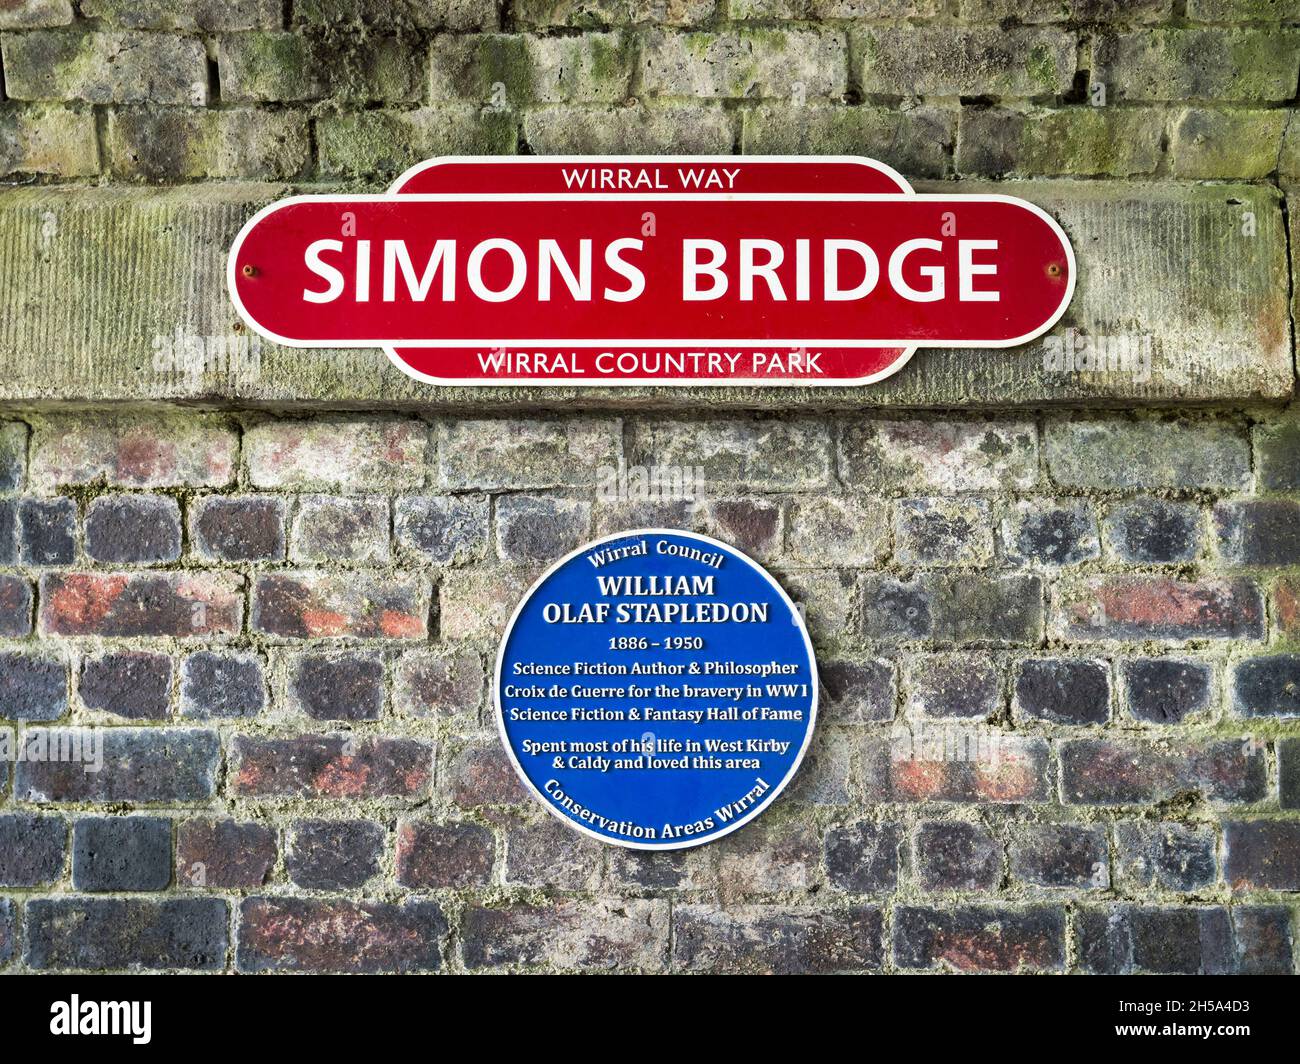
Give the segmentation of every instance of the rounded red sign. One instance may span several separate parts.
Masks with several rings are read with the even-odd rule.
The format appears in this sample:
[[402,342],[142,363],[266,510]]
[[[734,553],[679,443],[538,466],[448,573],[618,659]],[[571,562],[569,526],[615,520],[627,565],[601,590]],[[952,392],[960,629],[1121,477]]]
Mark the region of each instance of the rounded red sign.
[[718,159],[449,160],[417,166],[383,196],[298,196],[268,206],[245,226],[230,253],[229,284],[238,310],[255,330],[277,343],[307,347],[380,347],[409,374],[430,382],[495,384],[515,382],[602,385],[637,383],[865,384],[897,370],[917,346],[1005,347],[1025,342],[1049,329],[1067,307],[1076,276],[1072,251],[1059,225],[1038,207],[1010,196],[917,195],[890,169],[867,160]]

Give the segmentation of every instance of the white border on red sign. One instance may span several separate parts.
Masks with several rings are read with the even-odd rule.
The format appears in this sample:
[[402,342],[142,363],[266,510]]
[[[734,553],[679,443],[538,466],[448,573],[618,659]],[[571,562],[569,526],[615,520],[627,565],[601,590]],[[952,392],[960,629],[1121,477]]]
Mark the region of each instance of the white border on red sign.
[[[685,849],[713,842],[740,828],[767,809],[784,790],[796,774],[805,756],[815,729],[819,699],[819,682],[816,658],[803,616],[781,586],[763,566],[735,547],[703,534],[679,529],[641,528],[604,536],[588,542],[551,564],[533,583],[521,598],[513,611],[499,645],[494,675],[493,699],[499,736],[517,775],[527,788],[549,812],[568,826],[603,843],[631,849],[656,851]],[[521,612],[534,594],[552,574],[573,559],[602,544],[650,535],[674,536],[696,540],[734,555],[754,569],[777,593],[780,599],[790,611],[791,623],[798,628],[807,654],[812,689],[809,717],[802,745],[785,776],[757,806],[722,830],[703,838],[665,843],[650,843],[614,838],[597,833],[567,816],[539,791],[518,761],[506,730],[501,694],[501,675],[508,643]]]

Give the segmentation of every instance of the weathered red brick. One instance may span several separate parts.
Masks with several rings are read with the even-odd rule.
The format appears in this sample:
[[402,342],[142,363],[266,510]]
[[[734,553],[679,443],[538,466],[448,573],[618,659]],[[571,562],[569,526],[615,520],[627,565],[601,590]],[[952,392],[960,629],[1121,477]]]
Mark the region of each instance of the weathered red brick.
[[339,899],[280,897],[253,897],[240,904],[237,964],[241,971],[374,972],[436,971],[442,965],[442,946],[449,925],[439,904],[429,901],[412,901],[404,904],[360,903]]
[[894,912],[894,961],[900,968],[927,969],[950,967],[960,971],[1012,972],[1061,970],[1065,957],[1065,921],[1063,909],[1053,906],[1037,906],[1020,909],[998,906],[939,908],[904,906]]
[[474,907],[466,914],[462,934],[464,964],[475,970],[510,965],[545,966],[562,969],[635,969],[652,971],[662,969],[668,946],[668,903],[663,900],[594,899],[557,901],[545,905],[504,908]]
[[495,841],[491,830],[476,824],[464,822],[440,823],[429,820],[412,820],[401,825],[398,835],[397,854],[397,879],[402,885],[418,889],[457,888],[486,885],[490,882],[495,861]]
[[266,882],[275,863],[277,852],[276,830],[264,824],[223,819],[195,819],[180,824],[177,830],[177,854],[176,877],[178,886],[217,890],[254,889]]
[[257,577],[253,590],[252,627],[261,633],[290,638],[318,638],[342,637],[392,639],[423,639],[428,635],[429,587],[427,579],[416,577],[300,572],[265,574]]
[[325,419],[276,421],[252,427],[245,436],[246,460],[252,485],[263,488],[311,488],[373,491],[379,488],[416,488],[424,483],[429,430],[422,421]]
[[1040,802],[1048,799],[1048,748],[1042,739],[951,729],[933,729],[893,743],[888,768],[891,794],[895,800],[958,802]]
[[724,910],[702,905],[684,905],[674,909],[673,963],[675,970],[752,973],[828,973],[879,969],[883,960],[881,910],[874,906],[860,905],[837,909],[802,910],[755,906]]
[[232,482],[239,437],[232,424],[219,415],[189,414],[182,417],[165,416],[105,415],[101,413],[94,416],[61,416],[38,422],[33,433],[30,475],[32,483],[48,486],[89,483],[102,478],[109,484],[136,487],[187,486],[221,486]]
[[243,578],[237,574],[209,572],[168,572],[164,573],[97,574],[86,573],[46,574],[40,580],[40,628],[44,634],[70,636],[168,636],[176,638],[221,637],[240,633],[243,613]]
[[236,792],[245,795],[320,798],[414,797],[426,791],[432,777],[432,749],[427,744],[413,740],[379,737],[350,741],[338,736],[304,736],[286,739],[239,736],[235,739],[233,785]]
[[1260,590],[1252,581],[1216,579],[1184,581],[1162,576],[1129,575],[1090,578],[1062,588],[1057,628],[1066,638],[1113,640],[1159,639],[1176,641],[1207,638],[1230,639],[1260,639],[1263,634],[1264,610]]
[[455,752],[439,770],[440,787],[448,790],[453,801],[461,807],[470,808],[482,805],[518,804],[530,799],[499,741],[467,745]]

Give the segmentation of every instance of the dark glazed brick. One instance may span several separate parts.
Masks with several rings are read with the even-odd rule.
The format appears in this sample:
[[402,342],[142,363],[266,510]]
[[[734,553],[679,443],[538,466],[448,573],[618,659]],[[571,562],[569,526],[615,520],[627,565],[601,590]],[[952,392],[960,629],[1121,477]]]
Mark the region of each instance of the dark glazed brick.
[[1280,491],[1289,492],[1300,491],[1300,420],[1293,419],[1256,426],[1254,432],[1258,484],[1261,491]]
[[90,709],[111,713],[129,719],[160,719],[168,717],[172,670],[171,656],[141,652],[121,652],[83,661],[79,682],[79,691],[82,702]]
[[1224,876],[1233,890],[1300,890],[1300,821],[1230,821],[1224,824],[1225,854]]
[[1096,523],[1091,507],[1086,501],[1068,500],[1059,502],[1024,502],[1017,505],[1003,522],[1002,529],[1005,556],[1011,563],[1021,565],[1066,566],[1097,558],[1100,554]]
[[465,822],[441,823],[425,820],[417,820],[404,823],[399,830],[397,852],[397,880],[401,885],[417,889],[480,887],[490,883],[495,860],[495,841],[491,831],[479,825]]
[[67,824],[62,817],[20,813],[0,814],[0,886],[26,888],[41,886],[58,880],[62,874],[67,843]]
[[827,874],[832,885],[842,890],[854,893],[865,893],[894,890],[897,882],[898,854],[901,834],[896,824],[859,823],[830,829],[827,833],[824,846]]
[[20,422],[5,422],[0,425],[0,491],[13,491],[22,489],[25,479],[26,455],[28,434],[26,425]]
[[216,898],[142,899],[67,897],[33,900],[27,904],[27,965],[39,969],[163,969],[218,970],[224,967],[228,943],[229,913],[225,901]]
[[1214,830],[1173,823],[1139,822],[1116,824],[1117,875],[1122,885],[1143,889],[1154,887],[1183,892],[1209,887],[1215,881],[1217,869],[1215,854],[1216,840]]
[[358,903],[344,900],[283,897],[253,897],[240,904],[237,966],[243,972],[286,971],[355,973],[437,971],[442,965],[441,945],[449,927],[440,905],[426,901],[413,901],[402,904]]
[[762,498],[715,499],[704,507],[704,531],[734,546],[751,557],[767,558],[780,546],[782,524],[780,504]]
[[502,560],[522,562],[539,561],[551,562],[574,550],[588,537],[591,521],[591,506],[587,502],[546,496],[506,495],[498,498],[496,504],[497,547]]
[[209,496],[194,503],[191,526],[195,542],[200,552],[206,556],[229,561],[278,560],[284,558],[286,545],[284,501],[274,496],[227,497],[223,496]]
[[1015,686],[1015,710],[1019,715],[1065,724],[1103,724],[1109,717],[1109,679],[1106,664],[1097,661],[1058,659],[1035,659],[1022,662]]
[[947,498],[901,499],[897,505],[895,527],[895,554],[902,564],[976,564],[987,562],[992,556],[993,540],[990,506],[986,500],[967,500]]
[[685,971],[788,974],[794,972],[820,974],[879,969],[883,962],[883,922],[880,910],[872,906],[854,906],[844,909],[802,911],[760,906],[723,911],[693,904],[674,909],[673,969]]
[[473,970],[511,965],[546,966],[575,970],[662,969],[668,948],[668,909],[666,901],[618,899],[564,899],[536,905],[518,905],[508,908],[471,907],[465,914],[462,935],[464,966]]
[[379,872],[379,861],[385,838],[385,831],[381,825],[367,821],[338,821],[310,820],[295,823],[285,863],[291,880],[300,887],[327,890],[358,888]]
[[85,817],[74,822],[72,879],[75,889],[94,892],[164,890],[171,881],[172,865],[171,822],[164,818],[132,816],[128,817]]
[[993,644],[1014,644],[1037,643],[1041,638],[1043,615],[1041,577],[1013,573],[1003,576],[945,576],[937,583],[934,634],[936,640],[954,643]]
[[1001,875],[1002,862],[1000,845],[991,833],[980,825],[962,822],[935,821],[922,824],[917,830],[915,841],[917,877],[926,890],[967,889],[987,889],[996,885]]
[[862,625],[863,636],[871,640],[901,640],[926,638],[930,633],[932,626],[930,590],[919,580],[904,582],[883,574],[869,574],[861,581]]
[[1195,558],[1200,549],[1201,519],[1199,508],[1195,504],[1169,501],[1156,498],[1141,498],[1117,505],[1107,515],[1105,525],[1107,540],[1116,557],[1122,561],[1137,564],[1154,564],[1184,562]]
[[1254,907],[1233,907],[1232,914],[1237,948],[1236,969],[1239,974],[1293,974],[1293,939],[1290,927],[1290,911],[1283,906],[1258,906]]
[[998,711],[1002,703],[1001,676],[997,667],[985,657],[973,655],[949,655],[919,658],[913,666],[909,706],[928,717],[986,719]]
[[384,665],[379,657],[356,655],[332,656],[310,655],[300,659],[292,683],[293,698],[304,713],[315,720],[377,720],[382,715],[384,699],[383,683]]
[[260,658],[250,653],[221,653],[204,651],[189,655],[181,667],[181,712],[183,716],[197,718],[239,718],[255,716],[264,708],[266,701],[265,685]]
[[377,737],[351,743],[337,736],[306,736],[284,739],[237,736],[234,745],[236,767],[233,776],[233,790],[241,795],[317,798],[413,797],[427,790],[432,776],[432,747],[413,740]]
[[230,820],[190,820],[179,825],[177,832],[177,881],[180,886],[218,890],[254,889],[266,883],[275,864],[277,853],[276,830],[263,824]]
[[1010,852],[1010,865],[1013,878],[1033,885],[1047,887],[1106,889],[1110,883],[1107,840],[1104,829],[1092,826],[1044,825],[1020,825],[1012,829]]
[[1062,797],[1068,803],[1106,805],[1143,805],[1163,801],[1181,794],[1198,793],[1213,801],[1234,802],[1262,800],[1267,790],[1266,760],[1262,752],[1248,753],[1240,740],[1184,742],[1173,750],[1150,744],[1101,739],[1081,739],[1064,741],[1059,751]]
[[852,723],[893,720],[895,710],[895,686],[893,664],[881,659],[853,660],[841,659],[821,663],[819,675],[822,700],[818,708],[825,720],[837,723]]
[[486,554],[489,523],[489,504],[486,496],[418,496],[398,499],[395,506],[395,535],[400,546],[436,564],[459,564],[481,558]]
[[1300,504],[1292,500],[1254,499],[1240,502],[1222,503],[1215,508],[1215,523],[1219,538],[1219,551],[1228,563],[1246,566],[1291,566],[1300,564]]
[[[61,802],[65,801],[163,803],[197,802],[209,799],[215,794],[217,770],[220,760],[220,742],[216,732],[166,728],[114,728],[106,729],[27,729],[25,746],[38,742],[50,751],[60,748],[81,753],[85,761],[28,759],[19,764],[15,780],[15,799],[30,802]],[[103,767],[98,771],[86,771],[97,743],[102,743]]]
[[15,954],[16,926],[15,909],[12,900],[7,899],[0,899],[0,966],[7,965],[13,958]]
[[32,609],[33,601],[31,584],[20,577],[0,573],[0,637],[23,637],[32,631]]
[[1134,908],[1130,913],[1134,969],[1140,972],[1184,974],[1223,974],[1232,970],[1231,931],[1227,911],[1221,908],[1183,910]]
[[1061,970],[1065,957],[1065,921],[1062,909],[1040,906],[1019,909],[988,906],[943,909],[903,906],[894,911],[894,961],[900,968],[923,969],[950,967],[960,971],[981,971],[1000,972]]
[[67,681],[65,664],[57,659],[30,655],[18,652],[0,653],[0,717],[13,720],[50,721],[60,718],[67,710]]
[[21,559],[25,564],[39,566],[72,564],[75,556],[75,529],[77,517],[77,504],[70,498],[41,499],[29,498],[21,501],[19,509],[19,535]]
[[1135,906],[1118,906],[1109,908],[1080,910],[1075,919],[1080,970],[1087,973],[1112,974],[1144,973],[1161,974],[1258,974],[1291,972],[1291,940],[1286,909],[1274,906],[1181,908],[1146,908]]
[[1281,740],[1277,743],[1279,774],[1280,804],[1283,809],[1300,809],[1300,736]]
[[15,500],[0,498],[0,564],[8,565],[14,563],[18,556],[17,533],[17,504]]
[[1125,701],[1129,711],[1136,719],[1152,723],[1173,724],[1182,722],[1186,717],[1207,708],[1210,697],[1211,667],[1205,663],[1167,658],[1152,658],[1123,662],[1122,671]]
[[165,496],[139,495],[100,496],[90,503],[85,517],[85,537],[87,554],[97,561],[105,563],[136,563],[143,564],[173,561],[179,557],[181,542],[180,512],[175,500]]
[[1232,683],[1232,697],[1235,711],[1245,717],[1300,717],[1300,655],[1277,655],[1250,659],[1235,665]]

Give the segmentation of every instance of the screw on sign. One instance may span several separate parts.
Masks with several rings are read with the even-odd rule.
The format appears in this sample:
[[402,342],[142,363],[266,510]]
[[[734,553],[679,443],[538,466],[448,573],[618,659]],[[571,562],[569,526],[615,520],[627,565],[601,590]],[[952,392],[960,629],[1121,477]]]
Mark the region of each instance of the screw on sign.
[[273,342],[300,347],[379,347],[406,373],[424,382],[449,384],[866,384],[896,373],[918,347],[1012,347],[1038,337],[1061,318],[1077,278],[1072,248],[1057,222],[1035,205],[1007,195],[919,195],[891,168],[871,160],[838,158],[436,159],[409,170],[383,195],[297,196],[269,205],[247,222],[229,253],[228,282],[234,304],[251,327]]

